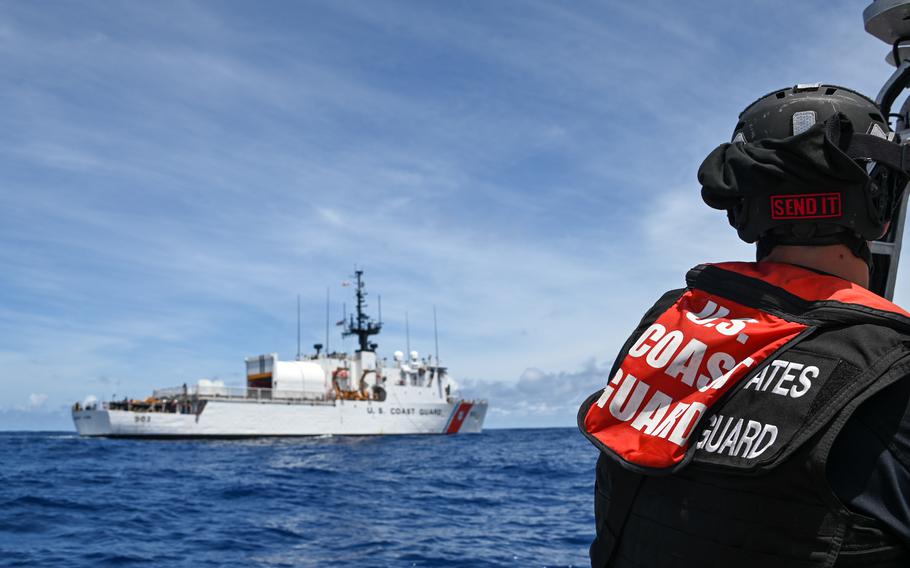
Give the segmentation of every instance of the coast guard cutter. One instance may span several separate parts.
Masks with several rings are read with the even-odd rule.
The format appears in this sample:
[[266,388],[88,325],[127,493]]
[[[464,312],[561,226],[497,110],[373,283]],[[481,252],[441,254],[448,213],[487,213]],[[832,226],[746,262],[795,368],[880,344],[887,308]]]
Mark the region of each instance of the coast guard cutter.
[[477,433],[481,431],[487,408],[486,400],[465,400],[458,396],[457,385],[436,357],[420,358],[417,352],[395,352],[392,362],[376,357],[377,344],[368,340],[383,327],[365,314],[365,294],[361,271],[356,271],[356,311],[345,324],[344,334],[358,337],[359,347],[353,354],[321,352],[322,345],[315,345],[315,354],[284,362],[274,353],[246,358],[246,387],[227,387],[222,382],[202,379],[196,384],[155,390],[150,397],[140,400],[127,399],[73,405],[72,415],[76,429],[84,436],[129,437],[226,437]]

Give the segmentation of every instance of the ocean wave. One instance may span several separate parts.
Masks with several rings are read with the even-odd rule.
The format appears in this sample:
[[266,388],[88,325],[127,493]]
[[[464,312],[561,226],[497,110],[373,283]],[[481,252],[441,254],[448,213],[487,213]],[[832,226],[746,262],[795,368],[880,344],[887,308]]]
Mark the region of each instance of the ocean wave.
[[0,448],[8,458],[0,475],[0,529],[3,566],[65,565],[80,567],[148,565],[189,566],[482,566],[587,566],[587,547],[593,532],[592,503],[595,451],[572,429],[549,430],[496,430],[470,436],[341,437],[231,441],[155,441],[84,439],[62,434],[0,435]]

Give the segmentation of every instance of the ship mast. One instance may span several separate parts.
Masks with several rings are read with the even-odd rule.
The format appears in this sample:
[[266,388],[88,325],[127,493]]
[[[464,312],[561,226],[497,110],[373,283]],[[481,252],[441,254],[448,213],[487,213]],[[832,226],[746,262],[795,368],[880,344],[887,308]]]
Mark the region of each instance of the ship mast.
[[355,296],[357,301],[356,304],[356,319],[354,314],[351,315],[345,329],[342,334],[344,336],[356,335],[359,343],[359,347],[358,351],[364,351],[371,352],[375,350],[376,344],[369,343],[369,336],[378,334],[381,329],[381,322],[375,324],[372,320],[365,312],[366,305],[365,300],[366,295],[362,278],[363,270],[355,270],[356,286]]

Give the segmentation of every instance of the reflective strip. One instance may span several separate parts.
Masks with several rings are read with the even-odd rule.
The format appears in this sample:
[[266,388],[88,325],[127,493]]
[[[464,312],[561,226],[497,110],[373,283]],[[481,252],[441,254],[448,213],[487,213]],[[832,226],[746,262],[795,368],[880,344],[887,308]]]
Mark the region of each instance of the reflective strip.
[[807,131],[816,124],[816,111],[800,111],[793,114],[792,119],[792,125],[793,135],[797,135]]

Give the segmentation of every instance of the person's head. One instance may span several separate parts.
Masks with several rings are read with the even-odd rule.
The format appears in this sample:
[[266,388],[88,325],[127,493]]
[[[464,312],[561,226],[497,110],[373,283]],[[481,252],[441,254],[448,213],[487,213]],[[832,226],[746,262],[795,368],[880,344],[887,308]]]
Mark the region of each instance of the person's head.
[[[860,93],[838,86],[813,84],[777,90],[755,101],[740,114],[731,143],[721,145],[708,156],[699,170],[703,201],[713,208],[726,210],[729,221],[743,241],[757,244],[757,259],[782,256],[781,250],[814,252],[810,247],[843,250],[868,264],[871,258],[868,242],[884,235],[906,180],[903,151],[876,104]],[[817,256],[827,255],[819,248]]]

